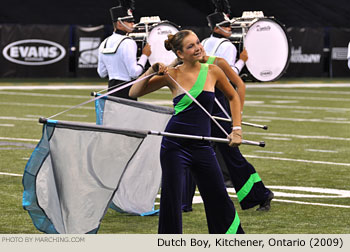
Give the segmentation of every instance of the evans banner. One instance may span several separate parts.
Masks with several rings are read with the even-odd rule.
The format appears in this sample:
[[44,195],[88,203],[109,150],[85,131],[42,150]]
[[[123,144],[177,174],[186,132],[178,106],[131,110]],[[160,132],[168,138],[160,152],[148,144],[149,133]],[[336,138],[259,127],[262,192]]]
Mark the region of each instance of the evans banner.
[[292,27],[287,29],[288,34],[291,39],[292,43],[291,50],[291,56],[289,66],[286,73],[283,77],[322,77],[323,73],[324,65],[324,57],[323,53],[324,43],[324,32],[322,28],[298,28]]
[[0,77],[68,77],[69,70],[68,65],[69,31],[69,26],[41,25],[3,25],[1,31],[0,52]]
[[103,25],[99,26],[93,27],[87,27],[77,26],[75,30],[75,36],[76,58],[76,77],[99,77],[97,73],[98,55],[98,49],[100,44],[103,40],[105,34]]

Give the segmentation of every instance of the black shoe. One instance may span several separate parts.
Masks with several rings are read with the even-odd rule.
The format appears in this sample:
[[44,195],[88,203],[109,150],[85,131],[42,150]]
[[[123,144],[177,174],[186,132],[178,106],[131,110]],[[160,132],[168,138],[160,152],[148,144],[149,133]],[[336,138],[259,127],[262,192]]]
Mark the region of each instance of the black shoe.
[[226,187],[229,188],[233,188],[234,187],[232,181],[231,180],[227,180],[224,182]]
[[261,203],[259,208],[255,209],[258,211],[269,211],[271,207],[271,202],[274,197],[273,191],[272,193],[270,190],[270,194],[269,192],[267,199]]

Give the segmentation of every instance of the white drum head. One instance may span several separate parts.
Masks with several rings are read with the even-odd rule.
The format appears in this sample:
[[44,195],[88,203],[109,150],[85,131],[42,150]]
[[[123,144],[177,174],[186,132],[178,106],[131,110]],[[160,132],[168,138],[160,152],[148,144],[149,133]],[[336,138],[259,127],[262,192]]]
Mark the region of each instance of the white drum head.
[[176,27],[169,23],[161,23],[157,25],[150,31],[148,38],[148,43],[150,44],[152,53],[148,59],[151,65],[158,62],[163,63],[166,65],[168,65],[176,59],[176,55],[171,51],[167,51],[164,46],[164,41],[168,38],[167,35],[170,34],[174,34],[178,32],[178,30]]
[[268,19],[262,19],[254,23],[249,29],[244,39],[244,46],[248,53],[248,58],[246,65],[249,71],[257,80],[264,81],[272,81],[279,77],[284,70],[288,62],[289,56],[289,45],[286,33],[280,25],[272,20]]

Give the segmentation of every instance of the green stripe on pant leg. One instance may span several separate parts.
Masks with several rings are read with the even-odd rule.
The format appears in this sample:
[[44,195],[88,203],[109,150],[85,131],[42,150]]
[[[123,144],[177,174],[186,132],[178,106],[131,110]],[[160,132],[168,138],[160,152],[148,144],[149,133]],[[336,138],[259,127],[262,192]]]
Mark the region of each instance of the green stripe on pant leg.
[[238,201],[240,202],[248,195],[252,188],[255,182],[256,183],[261,181],[261,180],[260,176],[256,173],[252,174],[251,174],[248,180],[244,185],[237,193]]
[[236,234],[239,226],[240,224],[240,220],[237,212],[236,210],[234,220],[230,227],[226,233],[227,234]]

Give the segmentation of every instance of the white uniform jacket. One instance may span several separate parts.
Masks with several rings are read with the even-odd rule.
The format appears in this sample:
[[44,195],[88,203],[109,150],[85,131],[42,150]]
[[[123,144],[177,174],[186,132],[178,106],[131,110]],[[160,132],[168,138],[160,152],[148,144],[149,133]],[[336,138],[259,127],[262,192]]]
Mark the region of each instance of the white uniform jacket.
[[236,62],[237,52],[237,50],[235,46],[231,43],[229,39],[225,38],[220,38],[216,36],[211,35],[210,37],[203,40],[202,44],[208,56],[217,56],[223,58],[228,62],[231,67],[238,75],[244,66],[244,61],[240,59]]
[[109,80],[116,79],[116,80],[129,81],[136,78],[143,72],[147,59],[147,55],[141,55],[140,59],[137,62],[137,45],[135,41],[128,37],[117,33],[113,33],[113,34],[104,40],[101,44],[99,48],[99,55],[98,66],[97,71],[100,77],[103,78],[108,76]]

